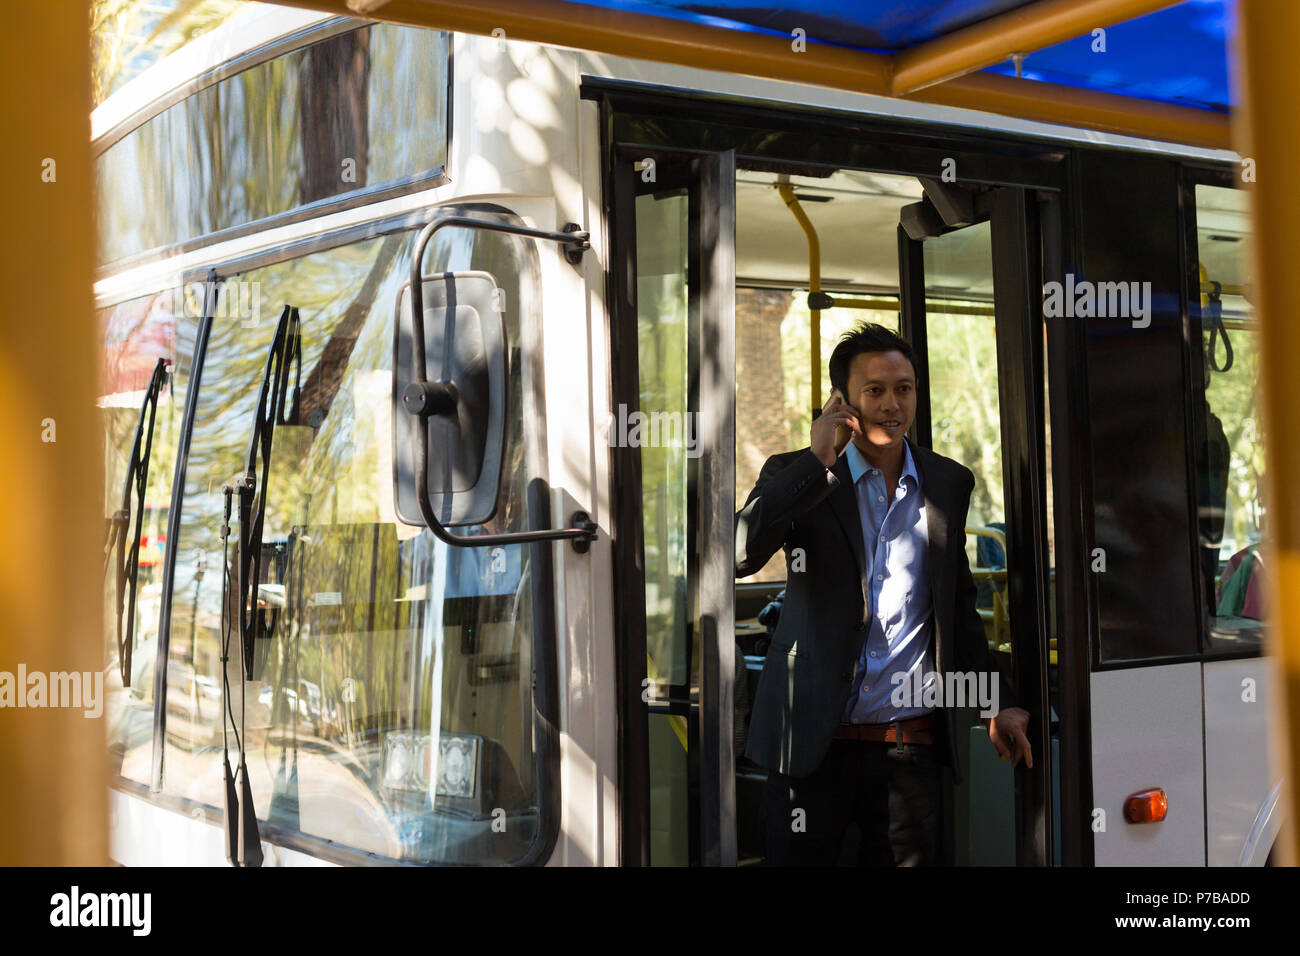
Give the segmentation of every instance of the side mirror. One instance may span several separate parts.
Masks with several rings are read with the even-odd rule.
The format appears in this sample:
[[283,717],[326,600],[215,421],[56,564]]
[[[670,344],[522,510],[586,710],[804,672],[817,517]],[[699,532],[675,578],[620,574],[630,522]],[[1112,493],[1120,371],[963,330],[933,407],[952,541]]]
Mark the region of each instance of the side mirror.
[[567,260],[576,266],[589,246],[589,235],[571,222],[561,233],[464,215],[439,215],[425,225],[416,239],[411,260],[411,279],[399,293],[394,345],[393,416],[395,507],[402,521],[427,527],[441,542],[458,547],[477,547],[567,539],[576,552],[585,553],[596,536],[596,525],[584,511],[573,512],[569,528],[461,536],[447,530],[448,524],[480,524],[492,517],[501,477],[507,405],[504,320],[494,279],[485,272],[444,273],[440,278],[421,275],[425,249],[436,231],[452,227],[500,233],[559,243]]
[[[428,447],[425,487],[432,510],[444,527],[482,524],[494,515],[503,465],[508,398],[504,323],[496,281],[489,272],[473,271],[422,277],[423,343],[417,343],[410,281],[398,293],[392,400],[396,513],[404,523],[424,526],[416,455],[424,428]],[[425,374],[422,378],[416,364],[422,358]]]

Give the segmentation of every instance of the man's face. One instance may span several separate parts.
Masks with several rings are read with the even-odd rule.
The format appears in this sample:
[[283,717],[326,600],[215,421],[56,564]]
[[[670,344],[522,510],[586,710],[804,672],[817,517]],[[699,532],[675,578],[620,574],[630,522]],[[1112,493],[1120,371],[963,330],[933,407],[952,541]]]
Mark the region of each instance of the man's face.
[[882,451],[890,447],[900,447],[917,411],[915,371],[910,361],[898,350],[881,352],[862,352],[852,359],[848,372],[846,401],[858,411],[863,435],[854,439],[862,447],[869,446]]

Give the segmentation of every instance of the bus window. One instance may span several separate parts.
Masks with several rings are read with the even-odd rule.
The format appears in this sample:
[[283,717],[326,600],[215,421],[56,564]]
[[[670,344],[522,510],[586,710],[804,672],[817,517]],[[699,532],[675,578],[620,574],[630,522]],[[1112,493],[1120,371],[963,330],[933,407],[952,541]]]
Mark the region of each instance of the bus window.
[[1259,360],[1254,310],[1248,298],[1249,225],[1244,191],[1199,183],[1195,187],[1202,368],[1204,401],[1199,405],[1203,442],[1198,461],[1198,538],[1210,650],[1224,652],[1259,649],[1268,577],[1260,542],[1267,529],[1263,497],[1265,460],[1259,392]]
[[373,24],[326,38],[272,60],[248,68],[194,93],[129,132],[97,157],[95,169],[100,206],[97,250],[105,262],[292,211],[295,207],[386,184],[397,193],[434,179],[447,162],[449,34],[388,24]]
[[[163,791],[216,807],[221,807],[220,633],[223,559],[234,563],[219,537],[222,485],[243,467],[263,365],[281,306],[296,305],[301,316],[302,374],[296,409],[274,432],[258,599],[272,630],[252,681],[242,684],[235,637],[228,675],[234,726],[243,736],[257,815],[271,828],[400,861],[507,864],[524,858],[540,834],[533,686],[532,554],[528,547],[452,548],[396,517],[393,500],[392,370],[395,304],[409,273],[410,233],[382,236],[245,273],[224,282],[223,295],[255,288],[262,315],[217,313],[199,394],[182,515],[180,554],[205,553],[208,573],[197,581],[178,563],[171,628]],[[484,525],[453,529],[467,535],[532,528],[525,488],[540,469],[539,426],[536,372],[524,375],[521,356],[542,353],[519,319],[535,305],[528,240],[449,229],[437,235],[426,258],[428,271],[480,269],[492,272],[504,294],[511,399],[502,489],[494,516]],[[216,701],[192,692],[191,683],[218,690]]]
[[[121,495],[140,418],[142,400],[158,358],[164,358],[173,370],[158,396],[149,458],[139,546],[134,634],[126,634],[127,620],[122,620],[123,638],[131,644],[130,686],[124,684],[118,648],[119,611],[115,568],[109,567],[106,577],[104,619],[107,653],[105,672],[111,770],[123,778],[146,786],[150,783],[154,700],[154,678],[170,494],[189,368],[175,359],[191,354],[196,321],[179,290],[167,290],[118,304],[100,312],[102,340],[99,405],[105,430],[105,517],[110,517],[121,507]],[[131,512],[126,541],[129,558],[130,535],[134,534],[138,499],[133,489],[129,500]],[[133,595],[123,594],[120,601],[124,609]]]

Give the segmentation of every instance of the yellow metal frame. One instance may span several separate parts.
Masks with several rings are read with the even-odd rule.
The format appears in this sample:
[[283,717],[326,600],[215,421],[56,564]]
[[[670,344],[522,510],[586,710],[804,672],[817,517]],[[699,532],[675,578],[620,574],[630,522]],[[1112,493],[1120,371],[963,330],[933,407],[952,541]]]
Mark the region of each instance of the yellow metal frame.
[[[85,3],[12,4],[0,37],[5,149],[0,150],[0,183],[7,235],[0,266],[16,306],[0,340],[0,440],[7,452],[6,468],[0,469],[0,571],[4,624],[0,631],[0,669],[14,676],[22,664],[29,674],[59,672],[104,678],[102,440],[95,408],[97,347],[92,307],[93,203],[90,139],[90,76],[89,9]],[[48,696],[43,707],[17,709],[12,699],[0,713],[0,751],[4,756],[4,785],[0,787],[0,866],[102,865],[108,862],[106,714],[88,719],[84,706],[51,707]],[[103,680],[99,704],[104,707],[109,680]]]
[[1300,33],[1300,3],[1239,0],[1236,39],[1240,104],[1236,129],[1239,154],[1252,160],[1256,174],[1249,194],[1254,229],[1252,293],[1256,305],[1267,462],[1265,489],[1269,527],[1264,539],[1265,562],[1272,568],[1266,648],[1274,664],[1273,697],[1271,726],[1291,731],[1273,735],[1273,777],[1281,776],[1290,790],[1282,804],[1287,823],[1278,844],[1283,866],[1300,862],[1300,788],[1294,784],[1294,770],[1300,767],[1300,601],[1289,599],[1300,591],[1300,497],[1293,492],[1300,484],[1300,376],[1293,367],[1300,353],[1300,324],[1289,321],[1295,263],[1300,259],[1300,239],[1294,226],[1300,213],[1300,181],[1293,173],[1294,159],[1300,149],[1300,123],[1294,105],[1300,97],[1300,72],[1296,71],[1294,40]]
[[1017,54],[1021,55],[1088,34],[1095,28],[1108,26],[1144,15],[1172,5],[1170,0],[1042,0],[1036,3],[1009,11],[892,55],[892,93],[901,96],[1000,63]]

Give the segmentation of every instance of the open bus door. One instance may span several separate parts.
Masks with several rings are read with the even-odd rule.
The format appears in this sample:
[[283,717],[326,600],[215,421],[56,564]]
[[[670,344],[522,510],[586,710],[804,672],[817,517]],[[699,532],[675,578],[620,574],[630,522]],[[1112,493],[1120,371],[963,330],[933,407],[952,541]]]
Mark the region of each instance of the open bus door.
[[[1039,222],[1055,223],[1054,215],[1040,216],[1038,202],[1053,203],[1013,186],[979,190],[923,178],[924,199],[902,209],[898,230],[902,335],[915,347],[920,364],[917,413],[910,438],[962,463],[990,453],[1001,457],[1002,488],[975,488],[965,530],[981,615],[993,655],[1012,682],[1020,705],[1031,713],[1029,735],[1034,757],[1034,768],[999,763],[976,707],[958,710],[958,749],[965,779],[953,790],[951,859],[953,863],[976,865],[1049,865],[1053,859],[1052,769],[1055,763],[1049,689],[1051,661],[1051,560],[1047,513],[1049,471],[1046,466],[1042,297],[1042,252],[1054,257],[1055,234],[1043,245]],[[970,369],[990,364],[982,375],[970,376]]]
[[615,589],[623,722],[619,771],[622,863],[635,865],[736,864],[733,721],[734,645],[734,307],[735,163],[733,151],[697,153],[620,146],[615,150],[611,218],[614,234],[613,383],[609,442],[615,466]]
[[[746,840],[754,786],[747,769],[737,779],[738,684],[733,521],[735,502],[735,161],[733,152],[614,145],[607,211],[612,227],[613,376],[609,443],[615,466],[615,585],[622,709],[619,783],[623,863],[732,864]],[[904,208],[898,233],[901,330],[919,352],[922,387],[913,440],[959,460],[986,454],[999,456],[1000,487],[981,489],[967,538],[985,543],[971,561],[981,581],[990,640],[1030,716],[1034,769],[1000,764],[975,706],[959,717],[964,784],[954,791],[946,857],[956,864],[1045,865],[1053,861],[1051,710],[1049,706],[1050,568],[1043,319],[1040,306],[1043,250],[1040,219],[1053,200],[1016,187],[961,189],[923,179],[924,201]],[[930,361],[982,361],[979,375],[965,382]],[[972,401],[988,421],[978,431],[964,408]]]

